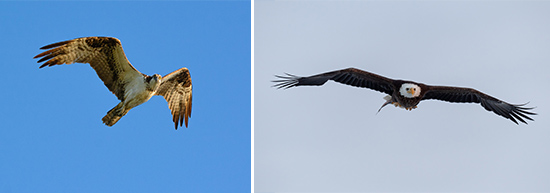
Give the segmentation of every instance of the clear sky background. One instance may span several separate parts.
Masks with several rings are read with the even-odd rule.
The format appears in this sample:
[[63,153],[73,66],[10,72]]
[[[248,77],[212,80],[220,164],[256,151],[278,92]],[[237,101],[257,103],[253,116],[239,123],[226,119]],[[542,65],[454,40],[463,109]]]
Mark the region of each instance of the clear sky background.
[[[250,192],[250,44],[250,1],[210,2],[187,1],[183,2],[0,2],[0,49],[3,86],[0,134],[0,192]],[[193,83],[193,108],[188,128],[179,128],[176,132],[166,101],[161,97],[155,96],[149,101],[133,109],[113,127],[105,126],[100,119],[120,101],[106,88],[89,65],[81,64],[65,65],[39,69],[34,56],[42,52],[39,48],[48,44],[84,36],[112,36],[120,39],[127,57],[137,70],[150,75],[156,73],[164,75],[186,66],[190,71]]]
[[[343,1],[255,1],[255,191],[260,192],[411,192],[444,191],[457,192],[550,191],[550,139],[548,90],[550,65],[550,2],[538,1],[508,1],[504,2],[482,1]],[[519,125],[485,110],[478,104],[455,104],[432,100],[421,102],[415,110],[409,112],[389,105],[376,115],[385,94],[370,90],[343,85],[331,81],[320,87],[299,87],[283,90],[272,88],[274,75],[286,73],[307,76],[350,67],[354,67],[396,79],[406,79],[429,84],[472,87],[505,101],[516,104],[530,102],[529,106],[536,106],[534,122]]]

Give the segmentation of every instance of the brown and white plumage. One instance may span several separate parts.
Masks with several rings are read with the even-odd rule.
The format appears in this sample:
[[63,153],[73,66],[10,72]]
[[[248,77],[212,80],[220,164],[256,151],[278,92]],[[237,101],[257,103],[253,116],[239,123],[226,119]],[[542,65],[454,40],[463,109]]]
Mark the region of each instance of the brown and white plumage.
[[529,112],[532,108],[521,107],[526,104],[516,105],[507,103],[496,98],[471,88],[440,86],[432,86],[405,80],[396,80],[384,77],[376,74],[353,68],[333,71],[307,77],[301,77],[288,74],[285,76],[276,76],[281,80],[275,80],[276,84],[274,86],[280,88],[289,88],[297,86],[319,86],[331,80],[344,84],[371,89],[388,94],[389,96],[384,97],[387,101],[383,104],[381,108],[388,104],[392,104],[410,110],[414,109],[421,100],[434,99],[450,102],[465,103],[480,103],[486,110],[491,111],[518,124],[516,119],[524,123],[528,123],[523,119],[534,120],[527,115],[536,115],[536,113]]
[[184,121],[187,128],[188,123],[188,119],[191,115],[192,99],[192,89],[191,80],[189,72],[186,68],[182,68],[167,75],[162,78],[163,82],[156,91],[154,95],[159,95],[163,96],[168,103],[169,107],[173,116],[173,120],[177,129],[178,123],[179,123],[181,127]]
[[121,101],[117,106],[110,110],[106,116],[102,119],[105,124],[109,126],[113,125],[132,108],[141,104],[147,101],[154,95],[162,95],[168,103],[174,118],[173,120],[177,128],[178,122],[181,127],[184,119],[187,128],[191,111],[192,91],[191,77],[187,68],[182,68],[167,75],[164,78],[157,74],[150,76],[141,73],[133,67],[127,59],[125,55],[119,40],[112,37],[85,37],[56,43],[45,46],[39,49],[49,49],[33,58],[38,58],[43,57],[37,63],[44,62],[40,67],[77,63],[89,63],[108,89]]

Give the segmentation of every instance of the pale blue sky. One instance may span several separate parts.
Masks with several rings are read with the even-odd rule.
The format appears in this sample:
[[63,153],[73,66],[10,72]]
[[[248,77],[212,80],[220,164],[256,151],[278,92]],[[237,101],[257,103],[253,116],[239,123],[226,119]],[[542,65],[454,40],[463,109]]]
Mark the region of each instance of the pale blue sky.
[[[550,2],[540,1],[330,1],[255,1],[255,192],[517,192],[550,192],[550,136],[548,110],[550,47]],[[289,73],[301,76],[307,76],[349,67],[354,67],[396,79],[407,79],[428,84],[472,87],[508,102],[518,104],[528,102],[539,115],[533,117],[536,121],[519,125],[485,110],[478,104],[454,104],[431,100],[421,102],[415,110],[409,111],[389,106],[376,115],[385,94],[370,90],[339,84],[331,81],[320,87],[300,87],[283,90],[272,88],[274,76]]]
[[[0,140],[0,192],[250,192],[250,44],[250,1],[210,2],[187,1],[180,2],[0,2],[0,38],[4,92],[2,97]],[[100,119],[120,101],[106,88],[89,65],[79,64],[57,66],[41,69],[33,57],[41,52],[40,47],[52,43],[85,36],[111,36],[120,39],[127,57],[137,70],[150,75],[156,73],[164,75],[185,66],[190,70],[193,83],[193,109],[188,128],[174,129],[168,105],[162,97],[156,96],[149,101],[133,109],[113,127],[106,127]]]

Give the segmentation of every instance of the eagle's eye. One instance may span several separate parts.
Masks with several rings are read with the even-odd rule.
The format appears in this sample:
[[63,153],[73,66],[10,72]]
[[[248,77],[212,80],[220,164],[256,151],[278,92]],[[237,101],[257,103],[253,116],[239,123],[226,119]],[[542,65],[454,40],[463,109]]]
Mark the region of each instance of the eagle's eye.
[[406,88],[407,92],[409,89],[410,88]]

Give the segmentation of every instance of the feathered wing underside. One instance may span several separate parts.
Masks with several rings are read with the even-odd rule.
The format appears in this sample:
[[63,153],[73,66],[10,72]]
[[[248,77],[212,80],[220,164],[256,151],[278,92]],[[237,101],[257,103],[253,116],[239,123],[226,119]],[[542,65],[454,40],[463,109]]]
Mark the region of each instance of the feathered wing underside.
[[77,63],[89,63],[108,89],[116,95],[119,100],[124,100],[124,85],[126,81],[143,75],[133,67],[127,59],[125,55],[120,42],[118,39],[110,37],[86,37],[50,44],[39,49],[49,49],[33,58],[38,58],[42,57],[37,63],[44,62],[40,67]]
[[526,124],[528,123],[523,119],[527,119],[532,121],[534,120],[527,115],[536,115],[536,113],[530,112],[528,111],[534,108],[530,108],[522,107],[527,104],[516,105],[505,102],[493,97],[471,88],[452,87],[440,86],[429,86],[428,90],[423,97],[422,100],[433,99],[451,102],[474,103],[480,103],[486,110],[491,111],[514,122],[514,123],[518,124],[516,119]]
[[192,101],[192,84],[190,74],[187,68],[182,68],[163,77],[160,85],[155,94],[163,96],[168,103],[169,108],[173,117],[173,121],[175,124],[175,129],[176,129],[184,123],[187,128],[188,124],[188,119],[191,115]]
[[329,80],[332,80],[340,83],[358,87],[368,88],[391,95],[393,91],[393,85],[392,83],[394,80],[372,73],[364,71],[354,68],[349,68],[347,69],[339,70],[311,76],[307,77],[302,77],[296,76],[289,74],[286,76],[281,76],[275,75],[282,80],[275,80],[276,84],[275,83],[274,87],[283,88],[289,88],[297,86],[317,86],[322,85]]

